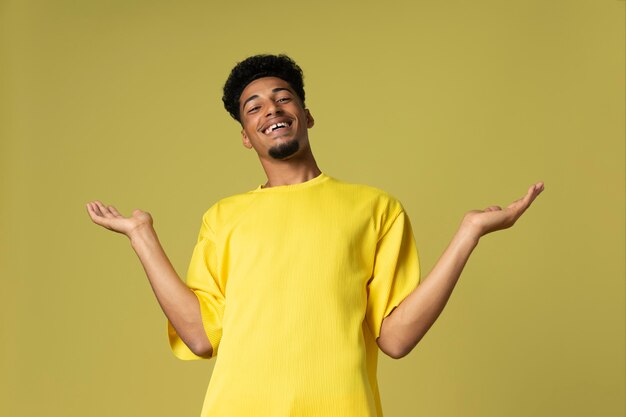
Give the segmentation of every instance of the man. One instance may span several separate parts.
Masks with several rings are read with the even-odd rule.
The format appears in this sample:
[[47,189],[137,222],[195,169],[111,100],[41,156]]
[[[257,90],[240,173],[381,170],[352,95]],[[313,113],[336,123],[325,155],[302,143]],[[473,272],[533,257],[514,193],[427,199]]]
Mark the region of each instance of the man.
[[130,218],[122,216],[115,208],[94,200],[86,206],[94,223],[127,235],[143,266],[157,298],[168,320],[169,339],[174,354],[181,359],[217,358],[201,416],[382,416],[376,373],[378,348],[394,359],[404,357],[414,348],[442,311],[471,252],[484,234],[512,226],[543,189],[541,182],[530,187],[526,195],[503,209],[498,206],[466,212],[459,229],[430,274],[420,283],[419,260],[409,219],[399,201],[377,188],[342,182],[321,172],[313,156],[307,133],[315,121],[306,106],[301,69],[287,56],[257,55],[240,62],[232,71],[224,87],[224,106],[241,125],[243,146],[255,149],[268,180],[253,190],[217,201],[205,214],[184,285],[178,277],[160,245],[149,214],[136,209]]

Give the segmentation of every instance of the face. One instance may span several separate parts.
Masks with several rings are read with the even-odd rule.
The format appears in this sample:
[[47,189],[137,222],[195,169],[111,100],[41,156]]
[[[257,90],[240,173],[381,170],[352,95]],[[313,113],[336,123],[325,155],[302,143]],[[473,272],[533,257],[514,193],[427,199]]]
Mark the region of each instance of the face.
[[289,84],[280,78],[272,77],[264,77],[255,80],[246,86],[240,97],[240,117],[242,125],[242,135],[243,145],[248,148],[254,148],[261,158],[270,158],[276,160],[286,160],[304,152],[309,147],[308,136],[308,129],[313,126],[314,121],[309,111],[304,108],[300,100]]

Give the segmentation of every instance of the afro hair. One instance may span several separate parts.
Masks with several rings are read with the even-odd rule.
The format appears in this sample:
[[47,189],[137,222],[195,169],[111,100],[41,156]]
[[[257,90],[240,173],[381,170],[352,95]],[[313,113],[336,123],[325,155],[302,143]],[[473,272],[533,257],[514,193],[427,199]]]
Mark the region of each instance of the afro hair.
[[298,96],[304,107],[305,97],[303,78],[303,73],[300,67],[289,57],[283,54],[277,55],[262,54],[249,57],[238,63],[232,70],[224,86],[222,99],[225,108],[232,117],[241,123],[239,107],[241,94],[247,85],[258,78],[267,77],[277,77],[287,82]]

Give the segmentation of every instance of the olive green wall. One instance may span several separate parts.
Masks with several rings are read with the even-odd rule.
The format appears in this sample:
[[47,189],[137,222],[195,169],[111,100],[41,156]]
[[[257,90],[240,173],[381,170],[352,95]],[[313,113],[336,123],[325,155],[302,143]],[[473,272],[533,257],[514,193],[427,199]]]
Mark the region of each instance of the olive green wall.
[[198,416],[214,361],[184,362],[175,359],[167,346],[165,321],[127,239],[91,224],[83,205],[98,198],[129,214],[134,207],[151,211],[164,246],[177,270],[184,274],[204,210],[221,197],[248,190],[266,181],[255,153],[242,147],[238,127],[221,107],[221,87],[232,65],[251,54],[285,52],[304,68],[308,105],[317,122],[309,136],[321,170],[339,179],[378,186],[399,198],[410,213],[425,277],[453,235],[465,211],[506,204],[522,196],[532,182],[545,181],[546,189],[514,228],[483,237],[441,317],[411,355],[396,361],[381,354],[379,376],[385,417],[417,416],[544,417],[623,417],[625,411],[624,160],[624,0],[472,1],[230,2],[192,1],[1,1],[0,2],[0,264],[1,272],[0,416]]

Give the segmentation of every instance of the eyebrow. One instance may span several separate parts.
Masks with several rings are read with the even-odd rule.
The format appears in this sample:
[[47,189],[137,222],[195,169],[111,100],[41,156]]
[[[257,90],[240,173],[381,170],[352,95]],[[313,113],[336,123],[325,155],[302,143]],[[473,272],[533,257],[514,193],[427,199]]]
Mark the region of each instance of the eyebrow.
[[[272,93],[276,93],[280,91],[287,91],[291,93],[291,94],[295,94],[289,88],[283,87],[278,87],[273,89],[272,88]],[[257,95],[253,95],[246,99],[242,104],[242,108],[246,106],[245,105],[250,101],[259,98],[259,96]]]

